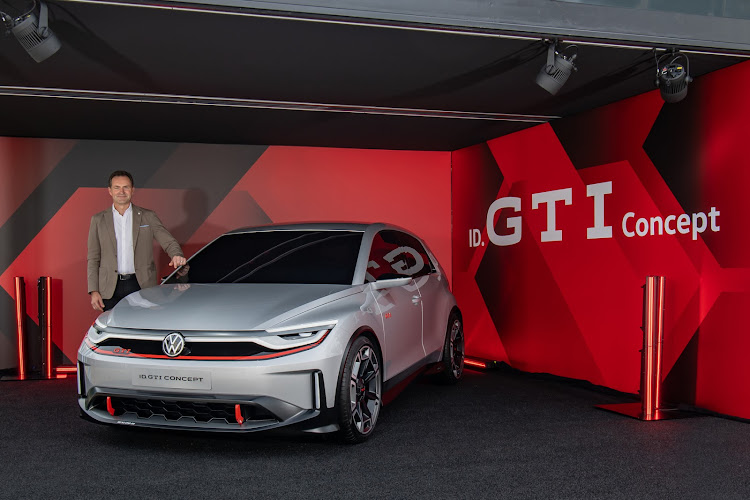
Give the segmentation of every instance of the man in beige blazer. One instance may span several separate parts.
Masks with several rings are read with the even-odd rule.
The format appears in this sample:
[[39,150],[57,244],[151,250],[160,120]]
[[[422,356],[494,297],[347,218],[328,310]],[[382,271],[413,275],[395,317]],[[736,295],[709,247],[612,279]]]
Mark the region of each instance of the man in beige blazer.
[[170,266],[176,268],[187,263],[179,244],[163,225],[154,211],[132,205],[131,200],[134,191],[132,175],[125,171],[115,171],[110,175],[108,190],[113,199],[112,207],[96,214],[92,217],[88,239],[87,269],[88,287],[92,307],[99,311],[110,310],[124,297],[140,289],[157,285],[158,280],[152,247],[152,240],[156,239],[171,259]]

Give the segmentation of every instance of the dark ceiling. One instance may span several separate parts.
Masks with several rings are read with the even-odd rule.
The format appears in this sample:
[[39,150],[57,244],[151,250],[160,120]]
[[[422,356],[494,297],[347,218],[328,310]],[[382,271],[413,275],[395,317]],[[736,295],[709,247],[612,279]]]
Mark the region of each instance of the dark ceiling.
[[[378,148],[399,149],[454,150],[554,119],[580,112],[654,89],[655,64],[653,50],[578,43],[577,70],[557,96],[551,96],[533,82],[545,60],[547,47],[541,38],[509,38],[490,33],[460,33],[400,26],[377,26],[344,19],[291,19],[282,14],[256,11],[210,12],[195,7],[168,9],[141,4],[123,5],[61,1],[49,3],[51,27],[64,44],[59,52],[41,64],[33,61],[10,34],[0,41],[0,135],[11,136]],[[690,53],[690,73],[695,77],[744,60],[740,57]]]

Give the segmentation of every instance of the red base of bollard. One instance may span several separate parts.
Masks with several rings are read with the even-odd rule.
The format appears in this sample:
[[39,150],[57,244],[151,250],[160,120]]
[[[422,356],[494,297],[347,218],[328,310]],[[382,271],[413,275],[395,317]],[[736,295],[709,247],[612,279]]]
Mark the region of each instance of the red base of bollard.
[[644,415],[642,403],[622,403],[616,404],[596,405],[597,408],[628,416],[639,420],[648,421],[653,421],[684,418],[697,416],[696,414],[674,409],[658,409],[651,415]]

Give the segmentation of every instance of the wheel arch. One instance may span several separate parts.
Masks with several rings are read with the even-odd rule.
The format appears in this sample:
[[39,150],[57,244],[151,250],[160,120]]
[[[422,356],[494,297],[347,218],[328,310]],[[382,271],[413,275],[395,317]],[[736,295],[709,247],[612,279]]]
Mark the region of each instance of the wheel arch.
[[373,329],[367,326],[362,326],[356,330],[350,337],[348,341],[341,360],[338,372],[337,384],[334,401],[334,407],[338,407],[339,397],[338,384],[342,377],[343,372],[348,354],[353,344],[358,337],[365,336],[370,340],[377,351],[378,356],[381,363],[381,378],[383,375],[383,366],[384,361],[382,352],[382,347]]
[[[446,319],[446,335],[448,335],[450,331],[448,327],[452,317],[456,315],[463,326],[463,317],[461,312],[458,306],[454,304],[450,310],[448,315]],[[438,363],[443,360],[443,351],[441,348],[440,357]]]

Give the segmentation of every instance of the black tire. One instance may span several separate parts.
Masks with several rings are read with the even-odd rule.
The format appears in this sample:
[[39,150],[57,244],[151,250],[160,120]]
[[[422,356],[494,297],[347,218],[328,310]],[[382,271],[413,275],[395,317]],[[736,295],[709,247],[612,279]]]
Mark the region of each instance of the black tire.
[[462,377],[464,366],[464,342],[463,325],[459,313],[453,312],[450,317],[447,326],[446,338],[444,344],[442,362],[443,368],[440,374],[442,381],[446,383],[453,384],[457,383]]
[[377,350],[370,339],[365,336],[359,336],[352,344],[347,354],[338,387],[337,409],[341,438],[347,443],[357,443],[362,442],[370,436],[374,430],[382,403],[382,382],[381,361]]

